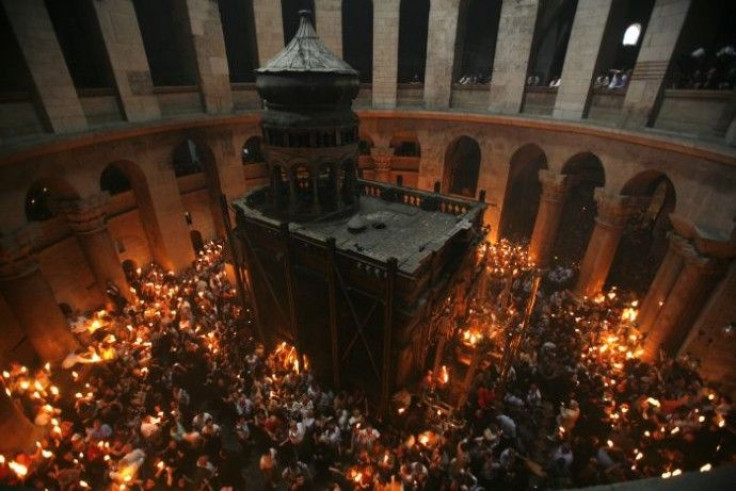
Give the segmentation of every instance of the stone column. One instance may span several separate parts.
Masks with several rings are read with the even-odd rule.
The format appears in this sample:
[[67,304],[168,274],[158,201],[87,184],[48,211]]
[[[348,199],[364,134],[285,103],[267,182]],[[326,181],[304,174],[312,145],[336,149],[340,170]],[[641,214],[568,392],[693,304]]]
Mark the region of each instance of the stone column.
[[21,50],[35,87],[43,112],[51,130],[55,133],[66,133],[87,130],[87,121],[77,94],[47,10],[43,0],[2,0],[2,4]]
[[457,29],[459,10],[459,0],[433,0],[430,5],[426,67],[425,73],[424,94],[425,107],[429,109],[445,109],[449,107],[450,101]]
[[578,3],[561,77],[563,82],[560,86],[556,98],[553,117],[560,119],[581,119],[587,110],[591,93],[591,84],[594,76],[604,34],[612,9],[612,0],[588,0]]
[[233,101],[229,76],[229,70],[218,4],[209,0],[186,0],[185,18],[192,41],[200,89],[205,111],[209,114],[217,114],[233,112]]
[[315,0],[315,21],[319,37],[328,48],[331,51],[342,59],[342,0]]
[[530,244],[530,257],[537,267],[546,267],[549,263],[553,245],[554,245],[568,189],[567,182],[567,176],[556,174],[548,170],[539,170],[539,177],[542,187],[542,193],[540,199],[540,203]]
[[263,66],[284,48],[284,38],[282,14],[281,1],[271,0],[253,0],[254,20],[257,41],[258,55],[260,66]]
[[651,126],[656,118],[656,105],[663,87],[664,80],[672,59],[674,51],[691,4],[691,0],[656,0],[626,94],[623,105],[621,123],[622,127],[636,127]]
[[391,147],[371,147],[371,157],[374,163],[374,173],[375,171],[374,179],[377,181],[392,183],[391,176],[391,166],[394,153],[394,149]]
[[707,301],[709,295],[716,284],[718,278],[724,270],[722,261],[700,254],[693,246],[682,249],[685,254],[683,267],[651,328],[648,332],[644,342],[645,358],[650,360],[656,358],[660,344],[668,354],[673,355],[679,350],[687,336],[690,328]]
[[60,361],[78,346],[76,341],[68,327],[51,289],[40,271],[38,263],[30,257],[31,244],[37,233],[36,229],[27,226],[17,231],[0,231],[0,290],[36,352],[43,361],[54,362]]
[[593,231],[581,266],[580,273],[575,289],[576,295],[583,297],[591,297],[601,291],[607,277],[614,258],[628,218],[633,212],[644,206],[648,198],[644,198],[629,196],[613,195],[606,193],[603,189],[599,188],[594,191],[597,204],[597,214],[595,220],[595,227]]
[[517,0],[502,2],[501,12],[497,38],[503,42],[496,42],[496,48],[490,88],[490,111],[505,114],[515,114],[520,112],[523,100],[529,60],[531,53],[532,42],[539,8],[539,0]]
[[0,385],[0,433],[3,437],[0,441],[0,454],[8,456],[20,451],[29,452],[35,452],[35,441],[41,440],[45,430],[41,427],[36,427],[23,413],[7,394],[4,389]]
[[109,200],[109,193],[104,192],[82,199],[61,201],[56,205],[60,213],[64,215],[77,240],[95,278],[99,289],[110,307],[111,303],[106,294],[108,280],[114,283],[126,299],[131,300],[131,297],[126,278],[105,221],[106,206]]
[[392,109],[396,107],[397,97],[398,49],[400,0],[373,0],[374,12],[373,59],[372,103],[374,108]]
[[100,0],[92,1],[115,82],[118,95],[127,121],[137,122],[161,119],[161,114],[157,98],[153,91],[153,83],[145,50],[133,3],[127,0]]
[[670,243],[666,254],[644,299],[641,304],[637,319],[637,323],[641,332],[646,333],[651,327],[658,315],[678,277],[683,267],[683,258],[686,250],[690,247],[686,240],[675,233],[671,233],[669,237]]

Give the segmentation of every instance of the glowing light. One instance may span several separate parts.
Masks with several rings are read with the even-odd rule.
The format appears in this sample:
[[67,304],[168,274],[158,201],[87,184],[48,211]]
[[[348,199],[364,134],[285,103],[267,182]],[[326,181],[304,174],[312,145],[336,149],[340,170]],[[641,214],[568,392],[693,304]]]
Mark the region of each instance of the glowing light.
[[712,469],[712,465],[709,463],[707,463],[700,468],[700,472],[707,472],[711,470]]
[[22,479],[26,476],[28,472],[28,468],[25,466],[13,460],[8,463],[8,467],[20,478]]

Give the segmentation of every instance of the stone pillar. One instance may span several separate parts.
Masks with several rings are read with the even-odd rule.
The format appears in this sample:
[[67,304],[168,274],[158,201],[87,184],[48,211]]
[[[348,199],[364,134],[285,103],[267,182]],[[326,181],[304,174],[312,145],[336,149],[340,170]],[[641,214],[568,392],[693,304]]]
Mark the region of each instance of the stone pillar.
[[[109,200],[109,193],[103,192],[84,199],[58,201],[58,209],[65,217],[77,240],[95,278],[99,289],[104,298],[106,298],[107,282],[110,281],[115,284],[126,299],[131,300],[131,297],[126,278],[105,221],[106,206]],[[107,300],[108,306],[112,306],[111,301]]]
[[342,59],[342,0],[315,0],[315,20],[319,37],[328,48],[331,51]]
[[613,0],[588,0],[578,3],[576,11],[561,77],[563,82],[558,90],[553,113],[553,117],[559,119],[582,119],[587,111],[591,92],[591,84],[594,77],[605,29],[608,23]]
[[185,18],[193,44],[199,84],[204,107],[207,114],[217,114],[233,112],[233,101],[229,76],[229,70],[218,4],[209,0],[186,0]]
[[38,231],[27,226],[19,230],[7,232],[0,230],[0,292],[7,302],[36,352],[43,361],[54,362],[60,361],[78,346],[76,341],[68,327],[51,289],[40,271],[38,263],[29,256],[32,241]]
[[145,50],[133,3],[127,0],[99,0],[92,3],[94,7],[118,94],[127,122],[137,122],[161,119],[161,114],[157,98],[153,91],[153,83]]
[[374,173],[375,171],[374,179],[377,181],[392,183],[391,174],[391,166],[394,153],[394,148],[390,147],[371,147],[371,157],[374,163]]
[[591,297],[601,291],[607,277],[628,218],[637,209],[641,209],[649,198],[615,195],[608,194],[603,189],[599,188],[594,191],[597,204],[597,214],[595,220],[595,227],[593,231],[581,266],[580,273],[575,289],[576,295],[583,297]]
[[430,4],[428,39],[424,89],[424,95],[425,107],[429,109],[445,109],[449,107],[451,92],[456,39],[459,10],[459,0],[433,0]]
[[542,187],[539,207],[531,240],[529,252],[531,259],[537,267],[545,267],[550,263],[552,248],[554,244],[561,217],[568,188],[567,183],[567,176],[556,174],[548,170],[539,170],[539,177]]
[[40,427],[36,427],[23,413],[7,394],[0,384],[0,433],[3,437],[0,441],[0,454],[8,456],[20,451],[31,452],[35,452],[35,442],[43,439],[44,429]]
[[502,2],[500,19],[498,31],[498,39],[503,41],[496,43],[496,48],[490,88],[490,111],[505,114],[515,114],[520,112],[522,106],[533,37],[539,8],[539,0],[517,0]]
[[672,59],[674,51],[691,4],[691,0],[656,0],[626,94],[622,108],[621,127],[636,127],[651,126],[656,118],[656,105],[663,87],[664,80]]
[[372,94],[372,102],[374,108],[392,109],[396,107],[397,96],[398,50],[399,26],[400,0],[374,0],[373,69]]
[[253,0],[254,22],[256,33],[259,63],[263,66],[284,48],[284,38],[282,14],[281,1],[271,0]]
[[637,319],[637,323],[641,332],[646,333],[651,327],[658,315],[678,277],[682,269],[683,265],[684,249],[690,247],[685,239],[675,233],[671,233],[669,237],[670,243],[666,254],[644,299],[641,304]]
[[43,112],[51,130],[55,133],[65,133],[87,130],[87,121],[77,94],[47,10],[43,0],[2,0],[2,4],[21,50],[35,87]]
[[700,254],[693,246],[682,249],[685,254],[683,267],[651,328],[647,333],[644,343],[645,358],[649,360],[656,358],[660,344],[668,354],[673,355],[679,350],[686,338],[691,326],[706,303],[709,295],[716,284],[718,278],[724,270],[722,261]]

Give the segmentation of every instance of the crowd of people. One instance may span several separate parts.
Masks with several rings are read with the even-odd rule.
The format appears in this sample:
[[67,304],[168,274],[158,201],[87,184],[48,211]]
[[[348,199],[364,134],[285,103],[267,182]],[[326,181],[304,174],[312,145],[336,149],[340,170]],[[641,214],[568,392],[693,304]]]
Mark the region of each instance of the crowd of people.
[[736,47],[727,45],[715,50],[707,50],[701,46],[690,53],[682,55],[677,59],[672,82],[672,88],[678,89],[701,90],[736,90]]
[[[310,371],[308,360],[284,342],[268,349],[254,339],[250,309],[242,306],[225,270],[221,244],[208,244],[189,271],[178,277],[153,265],[129,277],[134,303],[116,302],[118,309],[70,319],[70,326],[83,347],[59,367],[47,365],[35,371],[14,363],[1,375],[6,391],[37,427],[46,429],[34,452],[0,456],[0,483],[44,489],[289,489],[520,489],[588,485],[654,476],[667,477],[733,462],[736,454],[735,423],[729,399],[705,385],[690,362],[662,357],[652,364],[641,361],[640,335],[635,328],[636,302],[614,291],[580,304],[565,292],[573,271],[557,267],[543,280],[527,327],[512,315],[506,327],[486,325],[472,348],[482,360],[459,410],[452,412],[452,387],[460,385],[461,365],[448,347],[439,381],[432,377],[396,396],[391,414],[379,419],[363,390],[335,390],[322,386]],[[519,270],[510,254],[525,253],[521,248],[496,247],[505,265],[515,264],[508,275],[491,253],[486,271],[498,279],[469,302],[468,312],[491,312],[501,297],[508,311],[523,313],[532,293],[533,269]],[[491,355],[507,348],[512,338],[520,339],[520,347],[505,379]],[[461,340],[463,322],[458,322],[454,336]]]

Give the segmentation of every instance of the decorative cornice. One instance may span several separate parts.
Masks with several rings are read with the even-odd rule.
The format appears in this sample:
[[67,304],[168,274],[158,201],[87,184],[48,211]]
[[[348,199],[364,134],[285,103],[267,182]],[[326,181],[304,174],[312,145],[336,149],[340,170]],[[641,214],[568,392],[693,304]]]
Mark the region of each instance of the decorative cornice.
[[548,201],[558,202],[564,200],[569,190],[568,180],[568,176],[562,174],[558,174],[550,170],[544,169],[539,171],[539,179],[542,185],[542,192],[541,199]]
[[111,195],[106,191],[80,199],[66,200],[56,200],[53,205],[56,210],[64,216],[71,229],[78,234],[82,234],[93,233],[102,230],[106,227],[105,221],[106,207]]
[[628,219],[633,213],[646,207],[651,199],[647,197],[633,196],[612,194],[607,192],[602,188],[596,188],[594,192],[594,196],[597,206],[596,222],[604,226],[615,228],[624,228]]

